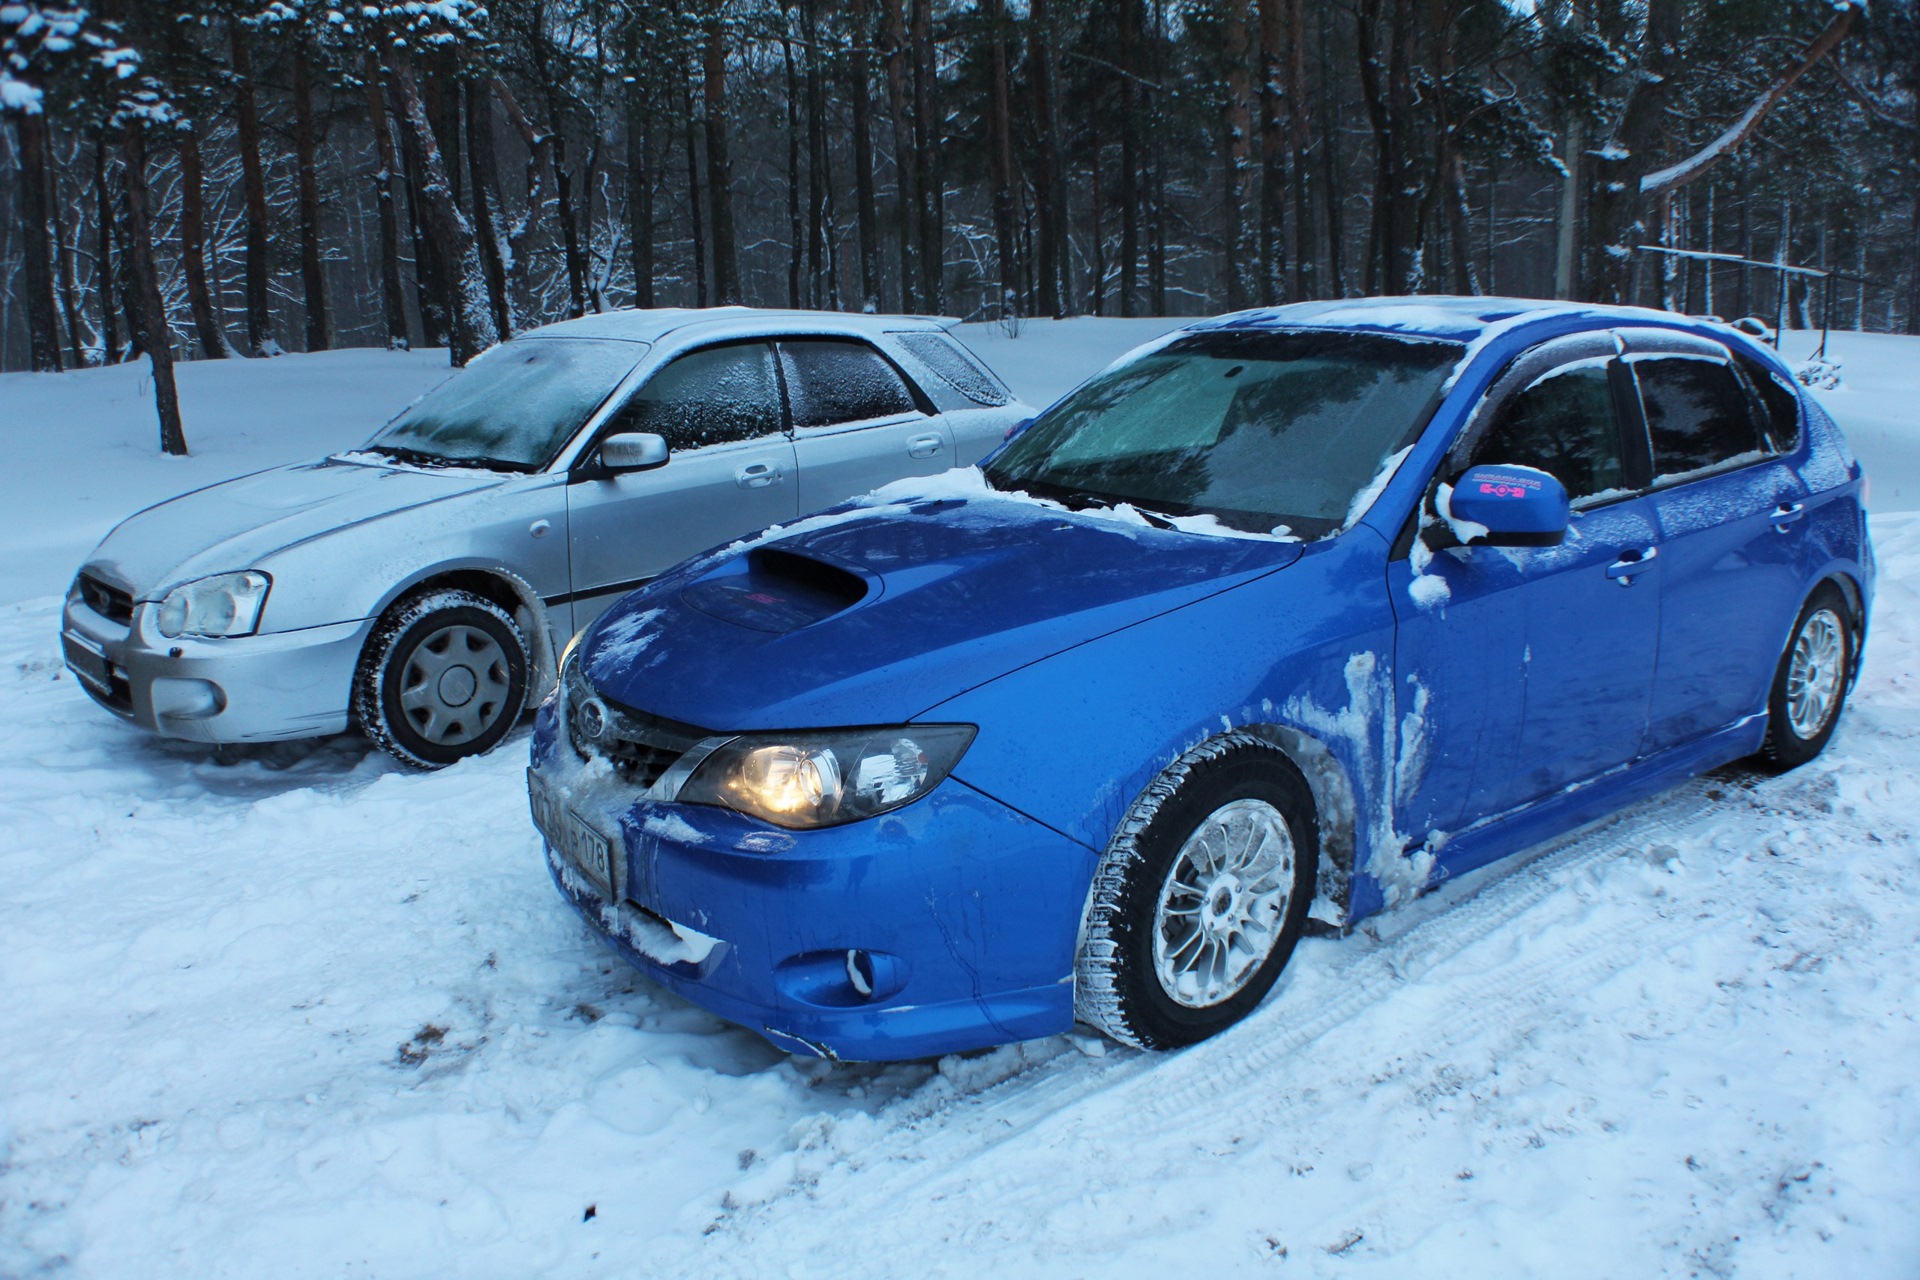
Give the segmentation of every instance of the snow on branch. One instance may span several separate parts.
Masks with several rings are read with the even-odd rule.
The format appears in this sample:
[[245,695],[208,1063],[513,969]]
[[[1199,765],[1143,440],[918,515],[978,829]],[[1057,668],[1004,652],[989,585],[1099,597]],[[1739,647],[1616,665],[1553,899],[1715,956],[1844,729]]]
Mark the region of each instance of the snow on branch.
[[1796,62],[1759,96],[1749,106],[1732,125],[1705,147],[1675,164],[1643,176],[1639,182],[1642,195],[1657,195],[1685,186],[1703,175],[1715,164],[1740,146],[1800,78],[1848,35],[1861,6],[1848,0],[1836,4],[1837,11],[1826,27]]

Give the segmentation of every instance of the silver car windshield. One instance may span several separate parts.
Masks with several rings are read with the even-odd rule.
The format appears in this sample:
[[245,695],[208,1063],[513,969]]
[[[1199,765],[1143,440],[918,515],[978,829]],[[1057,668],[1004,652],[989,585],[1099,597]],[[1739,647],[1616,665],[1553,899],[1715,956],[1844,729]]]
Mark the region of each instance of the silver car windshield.
[[369,448],[406,461],[532,470],[545,466],[647,353],[647,344],[630,341],[532,337],[512,340],[495,347],[413,404],[369,442]]
[[1186,336],[1095,377],[1038,418],[986,466],[987,479],[996,488],[1025,490],[1075,505],[1108,506],[1126,502],[1146,512],[1213,516],[1230,527],[1259,534],[1283,528],[1301,538],[1317,537],[1340,528],[1355,498],[1393,455],[1416,439],[1439,400],[1440,388],[1463,351],[1458,343],[1332,331],[1222,330]]

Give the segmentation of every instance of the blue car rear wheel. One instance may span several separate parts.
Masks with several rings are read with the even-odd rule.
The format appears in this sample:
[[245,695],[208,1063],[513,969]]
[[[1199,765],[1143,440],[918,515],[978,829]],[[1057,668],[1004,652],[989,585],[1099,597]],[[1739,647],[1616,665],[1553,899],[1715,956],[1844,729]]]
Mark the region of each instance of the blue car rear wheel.
[[1825,583],[1814,592],[1803,607],[1777,669],[1768,704],[1768,732],[1761,756],[1770,764],[1782,770],[1800,766],[1820,754],[1835,731],[1851,681],[1857,646],[1850,608],[1838,588]]
[[1076,966],[1076,1014],[1117,1040],[1147,1049],[1172,1049],[1206,1039],[1236,1022],[1258,1005],[1285,966],[1303,930],[1315,882],[1318,831],[1310,791],[1297,770],[1275,747],[1252,735],[1229,734],[1199,748],[1161,774],[1134,805],[1097,869],[1082,950]]

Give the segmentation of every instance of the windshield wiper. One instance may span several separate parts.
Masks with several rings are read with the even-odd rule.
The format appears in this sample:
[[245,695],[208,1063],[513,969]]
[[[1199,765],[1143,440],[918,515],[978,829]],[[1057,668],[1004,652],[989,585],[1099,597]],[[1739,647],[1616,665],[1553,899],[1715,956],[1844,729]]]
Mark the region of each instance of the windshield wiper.
[[450,457],[401,446],[375,444],[366,446],[365,451],[377,453],[398,462],[429,469],[442,469],[460,467],[475,467],[498,471],[518,471],[528,469],[520,464],[507,460],[488,457]]

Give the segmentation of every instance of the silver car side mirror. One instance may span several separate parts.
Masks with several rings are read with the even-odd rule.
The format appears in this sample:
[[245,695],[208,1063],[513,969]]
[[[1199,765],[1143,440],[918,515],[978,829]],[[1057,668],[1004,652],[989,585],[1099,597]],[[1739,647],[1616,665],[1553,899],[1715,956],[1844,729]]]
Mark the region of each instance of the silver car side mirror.
[[601,464],[610,472],[644,471],[664,465],[669,461],[670,451],[665,439],[660,435],[648,433],[621,433],[607,437],[600,445]]

